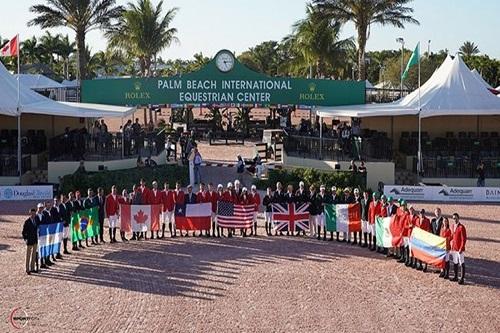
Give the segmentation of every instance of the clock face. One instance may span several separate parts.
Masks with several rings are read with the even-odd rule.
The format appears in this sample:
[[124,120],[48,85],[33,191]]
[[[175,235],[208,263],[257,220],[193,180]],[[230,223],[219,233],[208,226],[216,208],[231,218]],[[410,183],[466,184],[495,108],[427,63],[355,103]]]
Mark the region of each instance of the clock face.
[[234,66],[234,60],[235,62],[233,55],[229,52],[220,52],[216,57],[216,65],[218,69],[222,72],[229,72]]

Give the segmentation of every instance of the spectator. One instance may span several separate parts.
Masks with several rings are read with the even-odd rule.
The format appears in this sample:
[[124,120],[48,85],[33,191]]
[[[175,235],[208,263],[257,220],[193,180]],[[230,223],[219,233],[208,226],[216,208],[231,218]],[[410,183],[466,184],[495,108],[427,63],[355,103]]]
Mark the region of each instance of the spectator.
[[358,168],[358,172],[363,175],[366,175],[367,170],[365,164],[363,160],[361,160],[360,165]]
[[356,165],[354,160],[353,161],[352,159],[349,167],[349,171],[353,171],[351,172],[356,173],[358,172],[358,167]]
[[143,168],[145,165],[140,155],[137,158],[137,168]]
[[477,187],[484,187],[485,185],[485,177],[484,162],[482,161],[481,160],[477,168],[478,179],[477,180]]
[[194,180],[195,184],[200,184],[201,182],[201,177],[200,170],[202,162],[202,157],[197,148],[195,146],[194,151],[193,163],[194,165]]
[[133,134],[132,125],[132,120],[131,122],[130,118],[124,126],[123,130],[124,146],[124,155],[128,157],[131,153],[132,138]]
[[176,147],[176,143],[175,141],[171,135],[170,134],[167,138],[166,149],[166,158],[168,163],[170,161],[170,157],[173,152],[174,155],[174,161],[176,157],[175,155]]
[[241,182],[242,174],[243,174],[245,169],[245,165],[244,161],[241,156],[242,155],[237,155],[237,162],[236,166],[237,168],[238,180],[240,180]]

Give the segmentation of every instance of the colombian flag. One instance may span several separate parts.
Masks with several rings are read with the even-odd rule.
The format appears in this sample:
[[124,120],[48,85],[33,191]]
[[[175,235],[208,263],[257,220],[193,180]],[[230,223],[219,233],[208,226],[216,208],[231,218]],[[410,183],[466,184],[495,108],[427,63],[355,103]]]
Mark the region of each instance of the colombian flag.
[[416,258],[428,264],[435,266],[439,268],[444,268],[445,264],[446,246],[446,239],[425,231],[419,228],[414,228],[410,237],[410,247],[412,255]]

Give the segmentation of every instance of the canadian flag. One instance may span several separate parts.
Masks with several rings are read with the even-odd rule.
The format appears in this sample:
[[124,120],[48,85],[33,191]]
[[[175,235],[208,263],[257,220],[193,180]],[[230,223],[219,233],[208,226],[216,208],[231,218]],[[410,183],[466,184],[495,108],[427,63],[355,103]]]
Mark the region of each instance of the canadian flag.
[[18,36],[15,36],[0,49],[0,56],[6,57],[9,56],[17,56],[19,55],[18,44]]
[[154,231],[158,231],[160,227],[160,221],[161,205],[131,205],[121,204],[120,207],[121,231],[128,232],[137,232]]

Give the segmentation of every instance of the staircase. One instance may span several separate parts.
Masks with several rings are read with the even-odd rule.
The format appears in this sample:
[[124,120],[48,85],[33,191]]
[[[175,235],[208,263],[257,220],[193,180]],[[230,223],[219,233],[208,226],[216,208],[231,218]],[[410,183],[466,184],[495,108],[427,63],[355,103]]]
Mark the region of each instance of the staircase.
[[418,182],[418,175],[408,170],[400,169],[399,169],[395,171],[395,179],[396,185],[416,185]]

